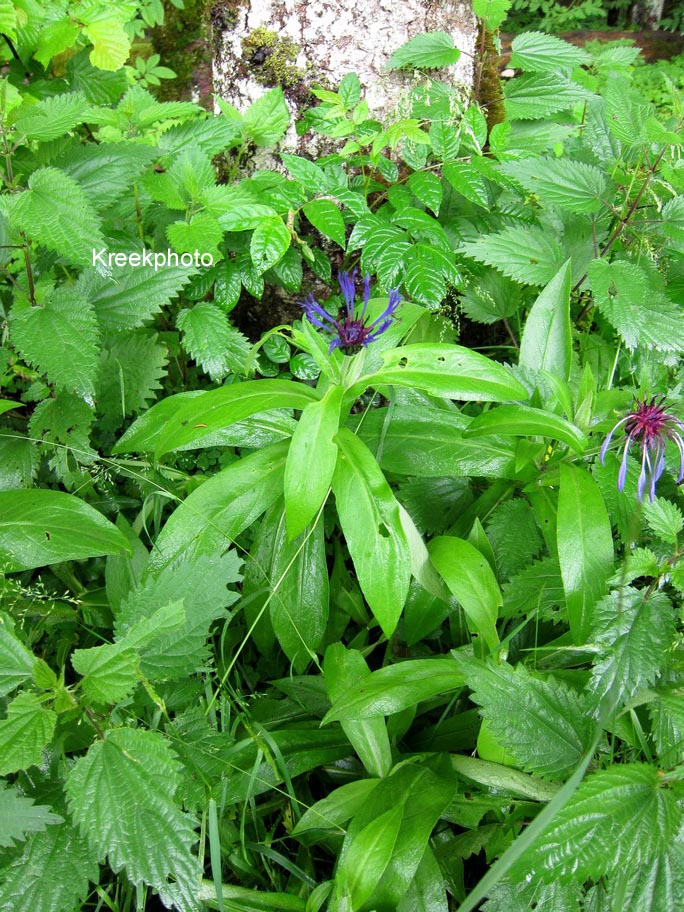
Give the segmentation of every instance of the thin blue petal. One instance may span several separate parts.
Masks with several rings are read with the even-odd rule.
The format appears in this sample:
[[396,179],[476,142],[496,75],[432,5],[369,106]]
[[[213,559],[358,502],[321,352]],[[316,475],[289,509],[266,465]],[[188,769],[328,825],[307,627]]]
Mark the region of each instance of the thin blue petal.
[[[639,500],[643,500],[643,494],[645,489],[647,478],[646,464],[648,460],[648,455],[645,443],[642,447],[642,460],[641,469],[638,481],[637,491]],[[650,467],[650,461],[649,463],[649,469]]]
[[618,490],[622,492],[625,484],[628,466],[628,454],[631,443],[631,439],[629,436],[626,441],[620,466],[618,477]]
[[606,437],[601,447],[600,454],[600,460],[603,465],[604,463],[606,454],[612,438],[616,430],[623,424],[628,421],[630,416],[627,416],[616,423]]

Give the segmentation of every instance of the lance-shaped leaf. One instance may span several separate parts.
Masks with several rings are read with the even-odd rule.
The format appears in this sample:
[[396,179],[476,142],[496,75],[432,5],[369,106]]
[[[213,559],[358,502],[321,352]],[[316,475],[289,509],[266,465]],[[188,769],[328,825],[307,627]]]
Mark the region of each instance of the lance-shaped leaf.
[[495,650],[499,642],[496,626],[498,611],[502,604],[502,595],[493,572],[485,556],[467,541],[449,536],[440,536],[430,541],[428,548],[432,562],[452,593],[456,597],[463,608],[471,632],[482,636],[490,649]]
[[545,287],[533,305],[527,319],[520,343],[519,364],[533,371],[545,370],[562,380],[567,381],[570,374],[572,351],[572,339],[570,313],[571,261],[568,260]]
[[401,521],[399,506],[378,464],[366,446],[348,430],[342,428],[336,438],[340,452],[332,483],[340,522],[363,594],[386,636],[391,636],[397,624],[408,593],[410,578],[410,549]]
[[583,452],[588,444],[587,438],[575,425],[563,418],[550,412],[518,404],[510,404],[497,407],[481,414],[464,430],[464,437],[497,434],[505,436],[540,436],[564,442],[578,453]]
[[305,407],[292,439],[285,468],[284,492],[288,532],[291,538],[300,535],[317,514],[327,495],[335,468],[338,451],[334,438],[339,428],[343,388],[333,385],[319,402],[313,402]]
[[563,464],[560,471],[560,485],[557,521],[557,539],[559,560],[565,593],[571,634],[576,643],[585,643],[591,627],[593,605],[607,592],[607,581],[612,572],[614,559],[611,524],[602,496],[593,478],[583,469]]
[[377,386],[393,385],[418,389],[440,398],[481,401],[496,401],[528,398],[527,391],[504,366],[464,347],[446,344],[417,343],[394,349],[383,354],[384,366],[377,372],[361,380],[356,386]]
[[0,491],[0,568],[6,572],[24,570],[61,562],[130,551],[125,535],[92,507],[72,495],[57,491],[39,489]]
[[233,384],[189,398],[180,393],[177,397],[178,407],[174,414],[169,416],[168,400],[159,404],[162,408],[157,412],[162,430],[152,421],[153,409],[145,416],[146,422],[147,438],[143,440],[137,432],[137,421],[115,447],[115,452],[131,452],[130,438],[135,437],[136,449],[147,449],[154,439],[153,447],[156,458],[172,450],[188,446],[213,432],[221,430],[258,413],[279,409],[303,409],[310,403],[319,399],[319,394],[304,384],[283,380],[258,380]]

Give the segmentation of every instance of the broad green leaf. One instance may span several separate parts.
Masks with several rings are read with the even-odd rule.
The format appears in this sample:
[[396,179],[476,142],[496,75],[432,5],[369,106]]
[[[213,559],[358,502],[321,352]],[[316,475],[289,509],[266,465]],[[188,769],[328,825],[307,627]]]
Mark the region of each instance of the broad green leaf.
[[563,251],[557,239],[549,232],[537,226],[514,225],[483,235],[476,240],[462,245],[466,255],[489,266],[492,266],[516,281],[528,285],[546,285],[556,276],[564,261]]
[[377,462],[362,442],[344,427],[336,437],[339,454],[332,482],[340,523],[363,594],[386,636],[391,636],[398,622],[408,591],[410,579],[410,555],[409,546],[401,522],[398,504]]
[[570,313],[571,264],[569,259],[549,282],[534,303],[528,315],[520,342],[519,365],[533,371],[545,370],[565,381],[569,380],[572,355],[572,335]]
[[[148,449],[149,442],[154,441],[154,452],[157,457],[175,449],[188,446],[215,431],[219,431],[255,414],[285,408],[303,408],[311,402],[320,399],[319,394],[304,384],[283,380],[259,380],[229,385],[189,398],[180,394],[174,398],[178,405],[175,413],[169,414],[168,398],[144,416],[145,438],[137,433],[137,421],[127,432],[114,448],[117,453]],[[153,412],[162,426],[161,433],[156,423],[152,422]]]
[[633,870],[637,865],[650,862],[670,844],[681,824],[682,812],[677,794],[663,782],[662,775],[655,765],[627,763],[611,766],[588,775],[564,807],[557,812],[552,822],[512,870],[519,880],[534,871],[546,881],[597,879],[606,874],[620,869]]
[[507,81],[504,87],[505,105],[506,115],[512,120],[542,119],[561,111],[567,110],[590,97],[590,93],[580,85],[563,78],[556,73],[531,73]]
[[339,428],[343,388],[338,386],[332,386],[320,401],[310,403],[304,408],[291,442],[286,464],[284,485],[285,505],[289,536],[296,537],[303,531],[318,513],[328,493],[337,461],[338,449],[334,440]]
[[495,401],[527,398],[526,390],[505,367],[469,349],[456,345],[445,344],[418,343],[404,346],[383,353],[383,367],[375,373],[363,378],[353,389],[361,391],[361,386],[393,385],[422,390],[435,397],[481,401]]
[[260,274],[273,267],[284,255],[290,246],[292,239],[291,233],[281,218],[277,216],[260,221],[253,233],[250,243],[250,255],[256,269]]
[[278,501],[269,515],[262,520],[262,525],[271,526],[269,563],[263,569],[266,573],[265,588],[274,594],[269,603],[270,619],[279,644],[293,665],[296,673],[300,673],[305,669],[321,642],[327,625],[329,598],[329,586],[325,552],[324,525],[321,517],[313,529],[299,535],[293,539],[288,536],[282,502]]
[[591,62],[591,55],[585,50],[568,43],[557,37],[536,31],[530,31],[516,36],[511,45],[511,57],[508,65],[513,68],[530,71],[554,73],[560,69],[571,69]]
[[440,179],[432,172],[424,171],[411,174],[407,183],[409,189],[422,203],[436,215],[438,215],[442,199],[442,187]]
[[499,640],[496,628],[498,610],[502,604],[501,592],[493,572],[485,557],[471,544],[464,540],[448,536],[440,536],[429,541],[428,548],[432,562],[452,593],[457,598],[465,613],[471,632],[482,636],[490,649],[494,651],[498,647]]
[[[498,665],[460,658],[457,653],[456,658],[473,693],[472,698],[480,707],[488,729],[497,741],[526,771],[561,780],[568,776],[577,765],[590,745],[594,736],[594,725],[586,704],[572,688],[554,679],[534,676],[521,664],[514,668],[504,662]],[[515,693],[515,702],[511,702],[511,693]]]
[[183,346],[193,358],[213,380],[220,380],[237,367],[240,362],[236,358],[236,336],[242,348],[243,364],[249,347],[246,339],[231,326],[226,315],[212,302],[199,302],[191,308],[182,310],[178,315],[176,322],[182,333]]
[[349,901],[351,909],[361,909],[371,895],[383,876],[392,856],[395,844],[403,821],[404,811],[403,803],[387,810],[371,821],[359,832],[338,867],[336,877],[338,895]]
[[[342,720],[342,728],[361,760],[369,776],[380,777],[388,775],[392,766],[392,753],[384,719],[376,717],[372,719],[358,720]],[[329,646],[326,651],[324,661],[324,676],[328,696],[333,703],[352,687],[361,687],[371,673],[361,653],[353,649],[347,649],[341,642]]]
[[78,560],[90,557],[124,552],[130,549],[122,533],[91,506],[71,495],[57,491],[36,489],[0,492],[0,564],[5,572],[13,572],[71,560]]
[[280,157],[294,179],[299,182],[308,193],[325,193],[328,189],[328,177],[322,168],[316,163],[305,158],[287,153],[280,153]]
[[228,806],[264,793],[281,784],[287,775],[291,778],[321,766],[335,762],[349,756],[349,741],[340,729],[322,731],[318,728],[290,727],[286,729],[272,729],[266,734],[283,760],[275,764],[272,756],[266,758],[261,746],[253,736],[237,743],[222,752],[222,759],[226,770],[230,770],[229,778],[220,785],[220,794]]
[[452,658],[437,657],[429,659],[412,659],[392,665],[371,673],[360,685],[353,686],[340,697],[326,716],[323,722],[366,719],[398,713],[423,701],[462,688],[464,684],[464,675]]
[[[122,141],[102,143],[96,146],[91,143],[68,148],[67,152],[55,160],[61,169],[77,181],[97,210],[104,210],[127,193],[132,193],[134,186],[142,171],[155,157],[154,147]],[[140,269],[152,270],[147,266],[132,270],[119,267],[113,268],[128,280],[128,284],[137,284],[140,280]],[[160,277],[168,270],[160,268],[157,275]],[[171,267],[171,271],[182,272],[186,271]]]
[[11,226],[23,231],[33,240],[72,262],[83,265],[91,262],[93,249],[99,249],[104,246],[100,228],[100,222],[88,198],[78,183],[64,172],[52,167],[43,167],[33,172],[28,181],[28,188],[14,199],[9,218]]
[[448,163],[444,165],[442,171],[444,177],[455,190],[467,199],[479,206],[487,208],[489,204],[489,195],[484,178],[472,165],[462,162]]
[[115,873],[124,869],[131,884],[149,884],[158,892],[164,905],[190,910],[199,908],[195,897],[200,875],[198,860],[190,853],[196,839],[192,819],[180,810],[173,799],[180,782],[181,769],[166,738],[159,732],[128,728],[108,730],[103,740],[95,742],[84,757],[78,759],[67,775],[66,788],[71,815],[102,863],[107,859]]
[[7,412],[16,408],[20,408],[24,407],[24,403],[19,402],[11,400],[0,399],[0,414]]
[[293,830],[292,835],[298,838],[313,831],[332,830],[343,834],[342,826],[363,807],[371,793],[377,784],[379,780],[370,778],[353,781],[339,787],[325,798],[317,802],[307,810],[297,823]]
[[245,129],[249,138],[259,147],[273,146],[284,136],[290,121],[290,114],[281,88],[277,87],[269,90],[262,96],[252,103],[245,113],[243,118]]
[[434,309],[438,307],[446,296],[447,282],[458,283],[459,275],[454,266],[453,255],[436,245],[427,242],[414,244],[404,251],[402,259],[405,266],[403,281],[407,293],[414,300]]
[[604,259],[594,259],[589,266],[589,279],[594,299],[604,317],[612,324],[628,348],[633,350],[638,346],[664,351],[681,351],[684,347],[684,322],[682,318],[682,308],[666,295],[660,282],[656,283],[657,277],[636,264],[625,261],[608,262]]
[[62,823],[63,818],[52,812],[48,806],[35,804],[33,798],[23,796],[16,787],[0,781],[0,847],[7,848],[14,848],[16,843],[23,841],[31,834],[44,831],[47,827]]
[[14,636],[14,626],[10,616],[0,612],[0,697],[3,697],[32,677],[35,660],[34,655]]
[[38,307],[14,305],[11,317],[11,329],[13,342],[26,360],[47,375],[48,380],[59,389],[68,391],[82,397],[90,406],[94,406],[95,383],[99,364],[99,332],[93,306],[73,288],[64,285],[50,292],[43,306]]
[[401,766],[377,785],[370,794],[366,804],[350,823],[340,856],[336,881],[339,889],[343,891],[354,868],[360,863],[361,849],[364,845],[372,824],[392,810],[401,810],[401,821],[391,852],[381,876],[374,878],[369,870],[368,884],[375,879],[373,891],[363,909],[396,909],[406,893],[426,850],[433,828],[454,797],[457,784],[446,758],[432,760],[431,765],[412,763]]
[[167,226],[166,235],[173,250],[180,254],[186,253],[192,255],[197,252],[203,255],[208,254],[215,259],[219,256],[219,246],[223,238],[223,228],[219,223],[217,219],[203,212],[194,215],[190,221],[177,221]]
[[346,232],[344,220],[338,207],[332,200],[324,199],[315,199],[303,205],[303,211],[307,219],[320,233],[334,241],[344,250],[346,246]]
[[104,16],[100,15],[96,21],[89,21],[83,31],[94,46],[90,54],[90,61],[93,66],[103,70],[116,71],[125,64],[130,52],[130,40],[118,16]]
[[514,445],[502,438],[464,437],[467,422],[457,412],[427,406],[398,406],[388,414],[386,409],[371,410],[360,427],[358,434],[370,449],[377,452],[381,466],[388,471],[410,476],[438,478],[442,476],[512,478],[516,476]]
[[168,519],[157,539],[149,560],[148,569],[158,573],[187,556],[190,560],[203,556],[211,558],[226,552],[236,536],[255,521],[282,494],[283,476],[288,443],[279,443],[264,448],[231,464],[195,489],[176,509]]
[[629,864],[627,882],[625,886],[625,871],[617,871],[608,887],[613,899],[613,905],[620,908],[622,912],[659,912],[664,909],[675,910],[684,889],[684,848],[680,838],[676,838],[669,846],[653,858],[638,866]]
[[550,412],[518,404],[498,406],[482,413],[464,431],[465,437],[493,434],[500,434],[504,436],[540,436],[564,442],[578,453],[582,453],[588,445],[588,439],[575,425],[563,418]]
[[162,381],[167,375],[168,351],[154,332],[133,330],[116,334],[113,341],[103,353],[96,392],[99,412],[103,414],[103,426],[112,429],[120,427],[126,417],[146,410],[162,388]]
[[52,739],[57,719],[56,713],[44,707],[39,696],[29,692],[22,692],[8,705],[6,718],[0,721],[0,775],[4,776],[42,763],[44,749]]
[[558,506],[557,531],[558,552],[566,599],[571,634],[575,643],[584,643],[587,639],[592,623],[594,605],[606,592],[608,579],[612,573],[614,558],[611,524],[600,492],[593,478],[583,469],[562,463],[560,470],[560,486]]
[[388,69],[407,68],[422,68],[427,69],[448,67],[456,63],[460,57],[460,51],[454,47],[454,42],[452,36],[440,31],[435,31],[416,35],[394,52],[387,64]]
[[489,30],[494,31],[498,29],[503,23],[507,16],[513,0],[473,0],[473,12],[479,18],[484,20]]
[[75,826],[65,822],[59,825],[48,826],[43,832],[36,833],[27,842],[23,852],[12,864],[5,867],[0,888],[0,909],[15,912],[62,912],[80,907],[92,889],[91,884],[97,884],[99,879],[99,869],[96,858],[88,839],[84,839]]
[[479,543],[471,540],[489,558],[486,550],[489,545],[495,552],[494,565],[502,576],[508,578],[525,569],[529,569],[532,562],[543,549],[544,542],[537,519],[531,506],[525,498],[516,497],[498,505],[487,518],[485,546],[484,551]]

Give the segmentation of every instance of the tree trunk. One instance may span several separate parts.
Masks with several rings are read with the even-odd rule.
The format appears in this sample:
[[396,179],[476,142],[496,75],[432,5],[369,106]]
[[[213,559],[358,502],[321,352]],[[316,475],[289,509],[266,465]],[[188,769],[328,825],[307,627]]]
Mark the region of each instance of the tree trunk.
[[[310,102],[309,89],[313,83],[334,89],[345,74],[352,71],[358,74],[372,113],[382,120],[398,104],[409,86],[421,78],[415,74],[385,70],[385,64],[396,49],[417,33],[440,30],[452,35],[455,46],[464,52],[456,65],[435,72],[439,79],[471,88],[473,75],[473,59],[477,27],[470,0],[377,0],[373,3],[360,3],[356,0],[237,0],[224,0],[211,11],[214,34],[214,89],[221,96],[242,111],[270,87],[281,84],[293,115]],[[310,136],[297,138],[292,128],[283,145],[297,151],[318,152]]]
[[657,29],[663,14],[664,0],[637,0],[632,9],[632,22],[644,28]]

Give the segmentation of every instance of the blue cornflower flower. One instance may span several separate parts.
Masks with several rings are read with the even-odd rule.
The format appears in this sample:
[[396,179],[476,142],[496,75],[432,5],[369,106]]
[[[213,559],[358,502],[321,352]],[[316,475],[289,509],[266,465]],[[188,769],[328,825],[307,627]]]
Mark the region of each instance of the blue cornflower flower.
[[659,399],[653,397],[650,401],[635,399],[633,411],[616,423],[607,436],[601,448],[600,455],[602,464],[614,432],[623,424],[626,436],[618,478],[618,490],[622,492],[625,484],[628,464],[628,453],[633,442],[638,441],[641,448],[641,469],[638,482],[638,497],[641,501],[648,479],[650,500],[654,501],[656,484],[665,469],[665,448],[668,440],[673,441],[679,450],[680,462],[677,485],[684,481],[684,423],[665,410],[666,396]]
[[340,273],[338,278],[345,304],[336,316],[332,316],[316,300],[310,293],[304,302],[299,302],[310,322],[315,326],[334,336],[329,347],[330,354],[337,347],[347,354],[352,354],[369,345],[388,329],[395,317],[395,312],[401,301],[401,297],[397,289],[390,290],[387,308],[372,322],[367,324],[366,310],[370,297],[370,276],[366,274],[364,284],[364,297],[362,309],[358,312],[355,301],[355,285],[357,269],[350,274],[345,272]]

